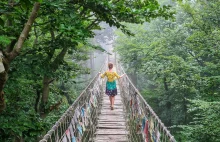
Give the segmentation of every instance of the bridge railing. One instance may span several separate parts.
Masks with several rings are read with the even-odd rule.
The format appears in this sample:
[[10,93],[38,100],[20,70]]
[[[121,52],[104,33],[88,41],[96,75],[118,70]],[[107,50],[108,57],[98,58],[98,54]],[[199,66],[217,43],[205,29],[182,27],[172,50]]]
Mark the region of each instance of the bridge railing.
[[[92,141],[95,131],[96,131],[97,117],[100,107],[102,96],[101,94],[103,90],[103,81],[100,77],[98,73],[85,89],[74,102],[61,117],[51,129],[47,133],[40,142],[78,142],[76,141],[85,142]],[[104,72],[106,69],[107,59],[99,72]]]
[[[169,131],[159,118],[157,115],[150,106],[145,100],[137,89],[126,75],[119,80],[121,94],[124,105],[125,105],[128,123],[127,123],[129,130],[129,140],[132,142],[136,141],[138,142],[142,141],[147,142],[176,142],[175,138],[171,135]],[[125,72],[121,65],[117,63],[117,72],[120,74],[124,74]]]

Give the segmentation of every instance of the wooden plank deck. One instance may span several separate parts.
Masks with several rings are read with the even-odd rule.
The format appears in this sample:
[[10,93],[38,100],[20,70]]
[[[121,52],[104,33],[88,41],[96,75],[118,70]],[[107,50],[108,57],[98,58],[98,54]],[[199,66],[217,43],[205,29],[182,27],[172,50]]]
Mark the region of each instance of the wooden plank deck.
[[104,94],[103,99],[101,111],[99,116],[98,117],[98,122],[97,129],[95,133],[95,135],[94,142],[128,142],[127,136],[128,134],[128,132],[126,128],[126,121],[124,117],[124,112],[120,94],[118,93],[119,94],[115,97],[115,101],[114,110],[111,110],[110,105],[109,98],[108,96]]

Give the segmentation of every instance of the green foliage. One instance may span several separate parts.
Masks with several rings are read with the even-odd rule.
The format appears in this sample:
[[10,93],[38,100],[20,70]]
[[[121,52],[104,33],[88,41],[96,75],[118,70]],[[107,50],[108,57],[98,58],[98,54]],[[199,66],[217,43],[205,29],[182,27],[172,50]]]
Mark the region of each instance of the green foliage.
[[219,117],[219,84],[219,56],[219,35],[220,27],[216,24],[218,20],[217,16],[220,10],[219,1],[214,0],[208,1],[186,1],[172,4],[176,10],[175,21],[167,21],[163,19],[156,19],[151,22],[140,25],[126,24],[136,36],[129,37],[119,32],[116,44],[116,50],[119,54],[120,58],[127,70],[133,73],[137,75],[137,85],[148,102],[154,109],[160,117],[166,126],[172,126],[171,131],[176,137],[177,141],[190,141],[195,142],[210,141],[215,142],[219,141]]
[[9,44],[12,38],[10,39],[9,37],[5,36],[0,36],[0,46],[5,46]]
[[[134,1],[122,0],[119,1],[115,0],[76,0],[69,0],[65,1],[61,0],[55,0],[51,1],[45,0],[1,0],[0,5],[0,47],[4,52],[4,57],[6,62],[14,49],[17,41],[31,12],[35,2],[40,2],[40,8],[38,15],[33,24],[32,29],[27,38],[18,56],[9,64],[8,80],[4,87],[5,96],[7,107],[0,116],[0,141],[18,141],[23,139],[26,141],[37,141],[44,134],[45,134],[61,115],[75,99],[86,83],[87,79],[79,77],[84,74],[88,74],[89,70],[83,65],[88,58],[88,51],[95,50],[106,51],[99,47],[90,43],[88,39],[93,38],[95,34],[94,30],[100,30],[100,22],[105,22],[111,26],[119,28],[125,33],[132,34],[122,22],[141,23],[159,17],[170,18],[174,13],[168,5],[160,6],[157,1],[153,0]],[[49,86],[47,94],[42,90]],[[49,98],[44,100],[43,98]]]
[[189,113],[192,114],[196,114],[194,118],[193,119],[194,121],[188,125],[180,126],[178,127],[182,129],[182,131],[180,131],[179,136],[184,140],[182,141],[203,142],[212,141],[216,141],[216,142],[220,140],[220,136],[218,135],[220,130],[219,128],[220,124],[219,119],[220,114],[219,113],[220,108],[219,105],[220,105],[219,101],[209,102],[198,100],[190,100],[191,104],[189,108]]
[[[35,83],[35,81],[26,79],[26,77],[22,77],[16,78],[13,77],[9,83],[11,83],[6,86],[6,93],[9,94],[8,97],[11,100],[6,102],[8,105],[5,111],[0,115],[0,121],[1,127],[0,132],[1,130],[1,135],[0,140],[3,141],[12,141],[17,137],[23,137],[25,138],[29,137],[29,141],[34,141],[43,130],[45,130],[46,126],[45,122],[41,119],[40,120],[39,114],[36,113],[33,105],[35,101],[35,91],[32,85],[30,85]],[[10,88],[14,88],[15,89],[10,89]]]

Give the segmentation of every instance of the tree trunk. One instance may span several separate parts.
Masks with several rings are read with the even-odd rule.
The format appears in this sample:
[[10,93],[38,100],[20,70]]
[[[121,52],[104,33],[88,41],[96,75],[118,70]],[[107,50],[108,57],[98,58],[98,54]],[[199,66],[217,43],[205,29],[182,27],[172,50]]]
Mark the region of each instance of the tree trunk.
[[24,142],[24,140],[22,136],[20,136],[22,137],[18,136],[15,138],[15,142]]
[[36,96],[37,94],[35,102],[35,112],[39,112],[39,105],[41,94],[41,90],[39,89],[36,90]]
[[163,79],[165,91],[168,91],[169,90],[168,87],[167,81],[165,76]]
[[[172,107],[172,103],[169,101],[167,101],[166,105],[168,118],[168,122],[167,126],[171,126],[172,124],[172,113],[171,109]],[[169,92],[169,87],[168,86],[166,77],[164,77],[163,80],[165,91],[166,96],[168,99],[169,95],[168,92],[169,94],[168,90]]]
[[[43,90],[42,95],[40,108],[40,112],[41,118],[45,118],[48,112],[45,111],[49,111],[53,109],[54,108],[58,107],[61,103],[63,101],[59,101],[52,109],[45,110],[47,109],[45,107],[48,101],[49,93],[49,84],[54,80],[50,78],[45,75],[43,81]],[[64,59],[64,57],[67,51],[67,47],[64,47],[57,57],[55,59],[51,64],[51,70],[55,72],[58,68],[60,64]]]
[[184,119],[184,124],[187,124],[187,106],[186,95],[184,93],[183,101],[183,105]]
[[40,116],[43,118],[47,117],[46,116],[46,108],[45,107],[48,101],[49,94],[49,90],[50,78],[49,78],[46,76],[44,76],[43,83],[43,89],[41,101],[40,110]]
[[46,106],[48,102],[50,87],[49,89],[49,84],[52,83],[53,79],[51,79],[46,76],[45,76],[43,80],[43,91],[41,100],[40,111],[40,116],[41,118],[45,118],[49,112],[50,113],[52,110],[57,109],[58,109],[61,103],[62,103],[62,99],[60,100],[55,104],[51,106],[48,106],[46,109]]
[[[4,94],[3,89],[5,84],[7,80],[8,71],[10,63],[14,58],[18,56],[19,52],[20,52],[24,42],[28,35],[31,29],[32,25],[35,20],[37,16],[37,12],[38,12],[40,7],[40,3],[39,2],[35,2],[35,3],[30,16],[27,23],[26,24],[23,29],[22,33],[21,33],[15,48],[12,51],[10,50],[13,48],[7,48],[6,52],[0,51],[1,54],[4,54],[4,57],[1,57],[1,62],[0,64],[4,66],[1,66],[0,79],[0,113],[5,109],[5,105]],[[11,45],[14,45],[15,41],[13,41]],[[11,51],[10,53],[7,53],[7,51]]]
[[0,52],[0,112],[1,112],[5,109],[6,105],[5,102],[3,89],[5,84],[7,80],[7,73],[9,69],[9,65],[8,60],[3,57],[3,54],[1,50]]

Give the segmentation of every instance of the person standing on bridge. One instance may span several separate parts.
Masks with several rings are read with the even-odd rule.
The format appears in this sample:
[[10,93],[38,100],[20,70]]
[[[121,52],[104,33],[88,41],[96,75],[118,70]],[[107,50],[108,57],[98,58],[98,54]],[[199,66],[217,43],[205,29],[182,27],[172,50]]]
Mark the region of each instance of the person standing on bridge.
[[114,105],[115,95],[117,95],[117,90],[115,78],[119,78],[118,79],[124,76],[126,74],[124,74],[120,76],[115,72],[113,70],[113,65],[112,63],[108,63],[108,67],[109,69],[103,74],[102,74],[99,72],[101,74],[101,78],[104,78],[105,76],[107,77],[106,88],[106,92],[105,92],[109,97],[111,110],[115,109],[114,108]]

